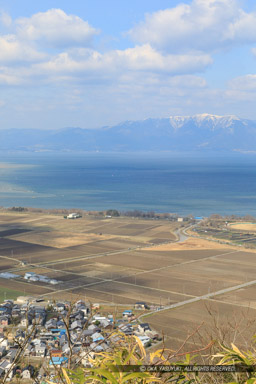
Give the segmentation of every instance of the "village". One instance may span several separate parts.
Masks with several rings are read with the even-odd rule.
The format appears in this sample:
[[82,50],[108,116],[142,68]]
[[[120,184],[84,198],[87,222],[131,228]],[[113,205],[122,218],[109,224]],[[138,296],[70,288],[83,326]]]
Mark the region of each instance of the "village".
[[48,380],[54,381],[60,367],[66,367],[78,363],[84,367],[90,366],[90,359],[94,359],[95,353],[109,351],[117,338],[123,335],[136,335],[146,348],[160,341],[159,335],[152,331],[148,323],[140,323],[138,317],[134,313],[145,313],[149,308],[145,302],[137,302],[132,309],[120,310],[118,317],[113,314],[102,314],[100,305],[79,300],[73,304],[67,301],[45,301],[39,297],[31,297],[21,296],[14,300],[5,300],[0,306],[0,378],[10,382],[39,383],[43,384]]

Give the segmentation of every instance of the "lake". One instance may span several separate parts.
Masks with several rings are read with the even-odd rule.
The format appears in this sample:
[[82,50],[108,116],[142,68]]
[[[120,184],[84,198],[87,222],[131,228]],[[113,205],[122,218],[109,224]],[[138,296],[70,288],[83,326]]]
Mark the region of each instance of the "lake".
[[208,216],[213,213],[243,215],[247,214],[256,215],[256,156],[237,154],[232,155],[216,154],[199,155],[175,153],[49,153],[42,153],[0,153],[0,205],[7,207],[20,206],[47,208],[62,208],[92,210],[116,209],[121,211],[134,210],[177,213],[181,215],[191,214],[201,216]]

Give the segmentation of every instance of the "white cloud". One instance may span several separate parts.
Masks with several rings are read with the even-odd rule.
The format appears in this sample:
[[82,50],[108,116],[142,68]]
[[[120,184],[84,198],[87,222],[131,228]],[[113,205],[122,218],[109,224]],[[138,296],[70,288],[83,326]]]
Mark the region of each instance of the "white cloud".
[[186,4],[180,4],[173,8],[158,11],[154,13],[146,15],[145,21],[139,24],[129,32],[130,36],[137,42],[144,44],[149,43],[155,48],[170,52],[205,51],[212,51],[238,43],[245,43],[256,42],[256,12],[247,13],[240,8],[237,0],[193,0],[190,5]]
[[[45,12],[37,13],[28,18],[20,18],[14,21],[8,20],[8,15],[3,14],[7,24],[11,23],[12,34],[0,35],[0,66],[8,63],[8,67],[1,67],[1,82],[8,84],[22,84],[29,83],[36,79],[39,82],[68,82],[79,79],[96,83],[108,81],[116,84],[117,79],[121,80],[131,73],[134,79],[136,72],[141,76],[145,76],[146,80],[154,78],[153,74],[162,74],[169,78],[178,75],[189,75],[203,71],[212,63],[212,59],[208,54],[197,52],[185,52],[173,54],[164,53],[153,47],[148,43],[121,50],[112,50],[102,53],[90,48],[90,42],[92,38],[98,31],[76,15],[68,15],[60,9],[52,9]],[[49,47],[59,48],[57,52],[48,49]],[[25,65],[29,61],[32,65]],[[145,75],[150,72],[150,76]]]
[[48,55],[41,53],[37,52],[34,48],[26,43],[21,42],[17,39],[15,35],[5,35],[0,37],[0,63],[9,62],[18,62],[25,61],[23,62],[32,61],[36,61],[44,59]]
[[244,91],[256,91],[256,74],[246,74],[248,75],[240,76],[231,80],[228,85],[231,90]]
[[35,14],[29,18],[20,18],[16,20],[18,38],[30,41],[41,41],[55,47],[63,47],[77,45],[86,46],[91,43],[92,37],[99,33],[96,29],[90,26],[88,22],[75,15],[67,15],[62,9],[51,9],[46,12],[42,12]]
[[21,84],[22,80],[21,77],[11,73],[11,71],[9,71],[5,68],[0,68],[0,84],[3,85],[17,85]]
[[175,55],[164,55],[152,48],[149,44],[144,44],[146,45],[139,46],[121,51],[119,50],[111,52],[105,55],[105,61],[112,61],[113,65],[115,62],[117,66],[121,66],[130,70],[149,71],[163,71],[170,74],[185,73],[191,73],[204,70],[204,69],[213,62],[209,55],[199,54],[195,55],[191,54]]
[[175,76],[169,79],[169,81],[167,81],[167,85],[174,87],[190,88],[194,89],[197,88],[205,88],[207,87],[207,83],[205,79],[201,77],[193,75],[184,75],[180,76]]
[[238,43],[255,43],[256,41],[256,12],[248,13],[244,12],[241,8],[239,11],[235,20],[231,23],[228,26],[226,35],[227,39],[229,39]]
[[84,50],[80,56],[66,52],[58,55],[46,62],[33,66],[40,71],[47,73],[63,73],[76,75],[82,72],[97,73],[99,77],[104,76],[111,76],[123,73],[123,71],[155,72],[165,73],[165,75],[188,74],[204,70],[207,66],[211,64],[212,60],[210,56],[205,54],[171,55],[163,55],[152,48],[148,44],[143,46],[138,46],[124,50],[115,50],[102,54],[93,50]]

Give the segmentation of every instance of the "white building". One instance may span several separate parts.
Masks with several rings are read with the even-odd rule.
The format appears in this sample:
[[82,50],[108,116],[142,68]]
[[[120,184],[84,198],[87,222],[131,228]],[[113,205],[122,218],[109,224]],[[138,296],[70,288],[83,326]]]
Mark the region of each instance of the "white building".
[[26,279],[27,280],[31,278],[31,277],[37,275],[33,272],[27,272],[26,274],[25,272],[24,279]]
[[67,218],[68,219],[76,219],[82,217],[77,213],[72,213],[68,215]]

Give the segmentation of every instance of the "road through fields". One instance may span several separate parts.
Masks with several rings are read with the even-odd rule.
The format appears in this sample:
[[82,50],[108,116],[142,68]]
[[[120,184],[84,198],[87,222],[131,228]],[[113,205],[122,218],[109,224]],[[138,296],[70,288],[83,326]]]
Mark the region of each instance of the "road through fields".
[[173,309],[179,307],[196,302],[214,297],[219,295],[238,290],[238,289],[245,288],[249,286],[254,285],[256,284],[256,280],[255,280],[248,282],[230,287],[217,291],[193,298],[180,302],[166,306],[162,308],[143,314],[138,318],[140,319],[144,318],[142,317],[153,315],[153,314],[168,310],[169,309]]

